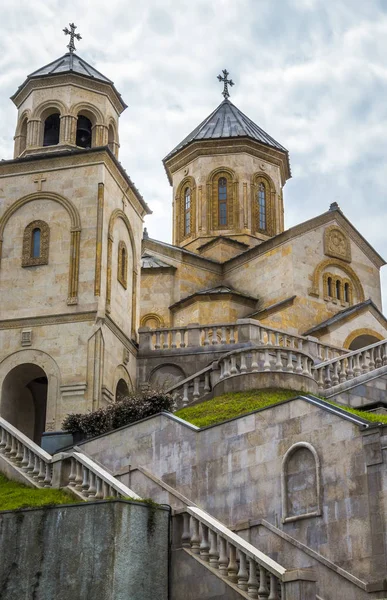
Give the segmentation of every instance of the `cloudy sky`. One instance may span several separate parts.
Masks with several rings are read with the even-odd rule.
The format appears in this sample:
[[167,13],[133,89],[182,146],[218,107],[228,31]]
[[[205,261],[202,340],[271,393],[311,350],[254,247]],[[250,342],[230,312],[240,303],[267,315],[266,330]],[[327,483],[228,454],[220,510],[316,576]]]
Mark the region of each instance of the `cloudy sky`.
[[[3,0],[0,45],[0,158],[11,158],[17,110],[8,99],[28,74],[66,52],[66,39],[61,29],[74,20],[83,38],[77,45],[77,53],[114,81],[129,106],[122,116],[120,125],[121,161],[154,212],[146,222],[151,237],[171,241],[171,191],[160,160],[221,102],[221,87],[216,78],[220,70],[227,67],[235,83],[231,99],[238,107],[289,150],[293,176],[284,189],[287,227],[327,210],[331,202],[336,201],[350,220],[380,253],[387,258],[387,0],[141,0]],[[384,295],[387,307],[387,270],[385,266]]]

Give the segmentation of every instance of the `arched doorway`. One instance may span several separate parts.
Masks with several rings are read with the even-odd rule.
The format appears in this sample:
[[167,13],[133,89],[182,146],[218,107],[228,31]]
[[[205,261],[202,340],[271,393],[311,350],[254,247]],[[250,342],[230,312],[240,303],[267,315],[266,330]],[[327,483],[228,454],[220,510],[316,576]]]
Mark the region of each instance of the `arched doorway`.
[[1,398],[0,415],[36,443],[40,445],[42,435],[45,430],[48,382],[46,373],[42,368],[35,364],[27,363],[16,366],[5,376],[1,392]]
[[124,379],[120,379],[117,384],[116,389],[116,398],[115,396],[116,401],[119,401],[128,396],[129,396],[129,389],[127,384],[125,380]]

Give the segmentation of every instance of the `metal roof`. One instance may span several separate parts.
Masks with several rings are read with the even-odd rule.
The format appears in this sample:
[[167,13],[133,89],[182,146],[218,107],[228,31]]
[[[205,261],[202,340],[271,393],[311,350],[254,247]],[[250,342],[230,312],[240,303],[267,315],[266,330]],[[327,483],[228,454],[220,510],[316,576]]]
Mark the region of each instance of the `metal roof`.
[[77,55],[73,53],[67,53],[59,58],[28,75],[27,79],[35,78],[50,75],[54,75],[71,72],[95,79],[110,84],[114,83]]
[[286,149],[251,120],[226,98],[203,122],[199,125],[179,144],[165,157],[164,161],[193,141],[208,139],[213,139],[243,137],[248,137],[276,149],[288,153]]
[[328,327],[336,323],[349,316],[358,312],[364,308],[368,306],[373,309],[385,320],[387,319],[370,298],[364,301],[357,304],[344,309],[340,311],[333,316],[321,322],[317,325],[311,328],[303,334],[304,336],[311,335],[316,332],[323,328]]

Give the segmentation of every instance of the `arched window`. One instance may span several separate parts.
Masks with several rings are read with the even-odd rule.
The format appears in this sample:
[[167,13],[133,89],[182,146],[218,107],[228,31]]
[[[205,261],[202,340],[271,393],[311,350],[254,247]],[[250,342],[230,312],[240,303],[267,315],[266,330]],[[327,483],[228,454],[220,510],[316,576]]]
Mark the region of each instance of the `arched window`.
[[117,278],[117,279],[126,290],[127,288],[127,281],[128,259],[127,249],[124,241],[119,241],[118,254]]
[[19,154],[19,155],[26,149],[27,133],[27,118],[25,118],[22,123],[20,130]]
[[286,453],[283,460],[281,477],[282,489],[282,522],[286,522],[313,517],[321,516],[321,495],[320,472],[320,463],[318,455],[314,447],[310,444],[306,442],[298,442],[291,447]]
[[332,277],[329,276],[327,279],[327,293],[328,297],[332,297],[333,295],[332,281]]
[[258,188],[258,228],[262,230],[267,230],[266,205],[266,187],[264,183],[260,181]]
[[190,234],[191,230],[191,191],[189,187],[188,186],[185,190],[184,199],[184,234],[186,235]]
[[38,258],[40,257],[41,249],[41,229],[39,228],[35,228],[32,233],[32,243],[31,256],[34,258]]
[[23,238],[22,265],[24,267],[43,265],[48,264],[49,246],[49,226],[43,221],[38,220],[31,223],[25,228]]
[[218,222],[220,226],[227,226],[228,219],[227,210],[227,182],[226,178],[222,177],[218,179]]
[[91,148],[92,144],[92,124],[90,120],[86,117],[82,115],[79,115],[77,120],[76,141],[76,145],[82,148]]
[[59,144],[60,124],[60,117],[59,113],[54,113],[47,117],[44,123],[43,146],[50,146]]
[[336,298],[339,300],[341,300],[341,281],[340,279],[336,279]]

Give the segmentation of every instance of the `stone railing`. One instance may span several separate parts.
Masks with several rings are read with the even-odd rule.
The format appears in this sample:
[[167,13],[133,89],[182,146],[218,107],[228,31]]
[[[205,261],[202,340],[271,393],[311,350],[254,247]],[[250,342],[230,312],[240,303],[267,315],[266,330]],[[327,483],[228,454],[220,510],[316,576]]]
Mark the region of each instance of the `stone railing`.
[[51,487],[52,479],[52,457],[35,443],[4,419],[0,417],[0,453],[9,462],[19,469],[39,487]]
[[140,500],[140,497],[87,456],[79,452],[62,453],[52,456],[41,448],[16,428],[0,416],[0,455],[18,471],[23,473],[36,487],[68,487],[74,490],[76,494],[84,499],[104,499],[114,497],[128,497]]
[[211,392],[212,391],[214,376],[213,365],[211,365],[189,377],[175,384],[166,390],[166,392],[172,394],[177,401],[177,408],[184,407],[189,403]]
[[251,319],[239,319],[236,323],[222,324],[214,324],[203,326],[193,324],[183,327],[152,329],[145,327],[139,329],[139,343],[140,353],[147,353],[155,351],[160,351],[199,347],[221,350],[225,347],[237,344],[245,344],[251,342],[262,345],[281,347],[303,350],[313,356],[319,361],[331,359],[344,354],[346,350],[318,342],[315,338],[307,337],[291,334],[281,330],[261,325],[259,321]]
[[77,452],[73,452],[70,459],[71,463],[68,479],[68,485],[73,488],[86,499],[94,499],[119,498],[128,497],[139,500],[140,497],[88,457],[81,453]]
[[363,348],[347,353],[344,355],[317,365],[313,368],[314,376],[317,382],[320,391],[332,388],[357,377],[371,372],[383,366],[387,365],[387,340],[383,340]]
[[302,597],[309,598],[315,597],[316,590],[314,574],[310,572],[302,576],[301,571],[293,572],[286,569],[202,510],[196,507],[189,506],[182,514],[183,522],[181,544],[184,549],[194,556],[206,566],[217,570],[227,583],[240,592],[241,596],[263,600],[277,600],[284,598],[291,600]]
[[305,376],[314,379],[312,368],[314,364],[313,359],[304,352],[293,348],[281,347],[258,346],[235,350],[228,353],[218,360],[218,364],[220,369],[219,382],[232,376],[246,373],[263,372],[292,373]]
[[205,326],[201,326],[193,324],[183,327],[152,329],[144,327],[139,329],[139,343],[140,351],[168,350],[172,349],[203,346],[221,346],[235,344],[238,340],[238,332],[236,324],[216,324]]

